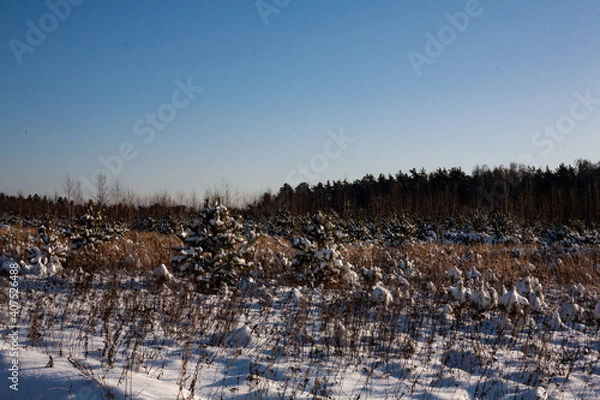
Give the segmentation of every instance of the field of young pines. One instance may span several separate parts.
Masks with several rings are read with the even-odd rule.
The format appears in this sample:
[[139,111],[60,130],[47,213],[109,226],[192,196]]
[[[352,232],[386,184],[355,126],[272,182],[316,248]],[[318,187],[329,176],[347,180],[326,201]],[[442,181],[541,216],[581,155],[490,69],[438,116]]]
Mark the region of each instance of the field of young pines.
[[1,226],[0,258],[3,306],[1,368],[19,391],[0,385],[0,397],[31,399],[280,399],[600,399],[600,231],[580,226],[524,226],[497,212],[475,223],[450,219],[436,227],[401,216],[371,222],[344,220],[333,214],[318,213],[303,217],[277,216],[259,223],[244,219],[217,202],[182,221],[141,220],[133,230],[108,219],[92,207],[74,219],[21,220],[5,217]]

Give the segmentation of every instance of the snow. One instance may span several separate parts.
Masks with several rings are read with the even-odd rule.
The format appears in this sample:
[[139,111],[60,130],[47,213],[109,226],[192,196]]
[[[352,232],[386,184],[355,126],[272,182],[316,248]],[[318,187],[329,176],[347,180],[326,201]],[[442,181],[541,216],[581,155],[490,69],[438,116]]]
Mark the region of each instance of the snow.
[[454,282],[458,281],[462,279],[462,271],[455,266],[447,272],[446,275],[450,280]]
[[[95,271],[92,266],[64,270],[50,248],[41,245],[23,246],[33,257],[18,259],[21,310],[18,316],[21,328],[18,348],[19,392],[11,391],[6,374],[13,360],[8,322],[11,316],[7,305],[1,309],[0,367],[4,384],[0,384],[0,399],[259,399],[377,399],[407,398],[428,399],[600,399],[600,341],[600,295],[593,285],[561,286],[545,279],[548,264],[559,263],[558,257],[544,265],[541,257],[531,257],[537,267],[523,261],[524,247],[512,253],[511,265],[485,265],[497,249],[464,252],[428,247],[421,260],[389,246],[381,258],[348,258],[347,248],[337,243],[317,247],[311,238],[290,238],[276,242],[283,247],[295,243],[295,250],[265,252],[264,261],[240,255],[231,261],[248,264],[249,272],[242,279],[221,284],[217,290],[206,293],[195,290],[194,281],[179,271],[175,280],[166,264],[151,264],[138,271]],[[293,281],[297,272],[290,261],[293,251],[306,251],[311,261],[336,273],[331,285]],[[315,234],[330,229],[338,240],[345,234],[319,214],[309,229]],[[200,239],[194,235],[181,235],[180,261],[203,250],[189,244]],[[4,294],[9,286],[8,270],[14,254],[0,255]],[[140,257],[120,242],[124,260],[133,266]],[[428,256],[445,250],[449,257],[441,264],[430,264]],[[472,240],[499,241],[488,236],[465,232]],[[375,254],[378,244],[363,243],[355,246]],[[207,224],[215,227],[227,218],[213,218]],[[563,266],[574,263],[567,253]],[[269,267],[278,272],[268,276]],[[287,276],[278,281],[279,271]]]
[[463,287],[463,283],[460,279],[456,284],[447,288],[448,293],[453,301],[459,304],[464,304],[469,296],[469,293],[467,289]]
[[534,312],[538,312],[540,313],[545,311],[546,307],[547,307],[542,293],[537,291],[535,292],[531,292],[528,299],[530,304],[530,310]]
[[164,264],[160,264],[153,272],[153,275],[156,279],[169,281],[174,279],[173,275],[169,272],[167,268]]
[[484,311],[489,309],[495,305],[495,300],[491,294],[487,290],[483,289],[480,289],[469,295],[468,299],[471,306],[478,311]]
[[[36,399],[51,400],[96,400],[105,399],[110,394],[114,395],[116,399],[125,399],[129,392],[136,399],[158,400],[175,399],[179,392],[179,387],[176,382],[176,375],[164,376],[160,379],[153,378],[144,373],[135,372],[126,377],[127,383],[119,384],[121,378],[119,370],[109,371],[105,376],[99,377],[104,374],[100,365],[92,360],[70,359],[63,357],[53,357],[53,367],[47,367],[50,355],[38,348],[28,348],[20,351],[18,360],[19,372],[18,392],[10,388],[5,377],[0,385],[0,399],[15,399],[32,400]],[[1,371],[7,371],[13,361],[7,357],[8,353],[5,343],[0,349],[0,367]],[[185,396],[190,392],[184,389]]]
[[374,303],[378,304],[387,305],[391,304],[393,301],[393,297],[389,290],[383,287],[378,285],[379,286],[374,287],[371,293],[371,299]]
[[247,325],[241,327],[234,330],[228,334],[225,341],[228,346],[233,347],[251,347],[254,342],[251,330]]
[[559,331],[564,330],[569,328],[563,323],[563,322],[558,311],[555,311],[552,315],[552,317],[549,322],[549,327],[555,331]]
[[559,313],[562,321],[567,322],[572,322],[577,320],[583,311],[581,306],[577,304],[570,302],[566,302],[562,304],[559,310]]
[[[327,398],[337,399],[360,398],[378,399],[395,398],[448,399],[465,398],[570,399],[599,398],[600,387],[591,385],[600,375],[596,362],[600,348],[594,337],[597,328],[571,329],[562,322],[557,310],[545,324],[546,317],[542,316],[519,332],[503,312],[484,307],[490,315],[479,321],[465,320],[446,303],[438,311],[421,308],[417,317],[411,316],[413,306],[394,302],[390,290],[379,284],[369,295],[377,303],[363,302],[360,313],[351,315],[335,307],[348,307],[354,292],[330,292],[320,289],[255,286],[242,296],[197,295],[188,300],[179,293],[154,284],[141,293],[138,286],[144,287],[142,278],[132,281],[123,277],[114,319],[116,323],[130,303],[138,311],[123,329],[135,335],[147,332],[137,353],[141,360],[139,367],[128,367],[132,348],[125,345],[125,332],[115,354],[114,365],[109,365],[102,349],[107,344],[101,321],[88,334],[86,342],[80,337],[95,318],[91,305],[103,305],[106,285],[95,284],[81,300],[69,301],[69,292],[61,289],[44,302],[47,312],[63,315],[64,322],[49,315],[46,323],[53,326],[35,348],[23,333],[19,354],[20,390],[17,395],[6,385],[0,385],[0,399],[104,399],[109,394],[118,399],[216,399],[277,399],[294,397],[298,399]],[[527,305],[527,300],[514,287],[499,300],[509,310]],[[165,323],[179,302],[195,309],[193,313],[183,312],[179,321],[170,326]],[[483,304],[493,299],[488,286],[483,286],[472,294],[470,301]],[[30,277],[31,301],[45,298],[43,290],[35,289],[48,278]],[[0,368],[6,372],[11,362],[8,339],[1,343]],[[392,326],[396,330],[392,336],[386,336]],[[531,340],[538,333],[543,341]],[[196,329],[188,335],[183,328]],[[54,366],[47,367],[50,355]],[[385,303],[394,307],[377,307]],[[325,315],[336,313],[333,319]]]
[[[8,259],[4,256],[0,256],[0,260],[1,264],[0,271],[6,274],[11,270],[11,266],[14,266],[15,264],[20,265],[13,260],[14,259],[8,258]],[[18,270],[22,269],[19,265]]]
[[467,279],[472,280],[478,280],[481,278],[482,274],[477,270],[475,266],[473,266],[467,275]]
[[509,314],[522,314],[525,309],[529,307],[529,301],[518,293],[515,285],[512,290],[503,295],[499,298],[498,303],[500,306],[504,307]]

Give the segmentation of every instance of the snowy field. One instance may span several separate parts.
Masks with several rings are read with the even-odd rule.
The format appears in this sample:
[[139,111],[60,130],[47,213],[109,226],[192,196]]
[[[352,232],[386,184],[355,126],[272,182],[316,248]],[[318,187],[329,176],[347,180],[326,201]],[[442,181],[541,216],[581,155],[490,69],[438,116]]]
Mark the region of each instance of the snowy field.
[[[218,290],[197,290],[206,275],[191,277],[189,267],[202,240],[198,223],[192,224],[187,235],[180,235],[185,246],[174,246],[163,236],[157,236],[174,258],[152,269],[137,261],[158,251],[148,242],[139,244],[123,234],[96,246],[93,257],[77,267],[68,267],[57,241],[47,236],[44,244],[35,245],[40,236],[14,235],[1,256],[3,290],[0,399],[533,399],[600,399],[600,310],[598,245],[531,243],[479,240],[479,244],[464,244],[438,238],[394,244],[361,239],[341,244],[313,237],[318,230],[323,238],[342,237],[341,233],[329,236],[317,217],[303,238],[289,240],[261,232],[250,261],[235,260],[244,272],[234,276],[217,275],[218,269],[202,271],[223,280]],[[113,257],[110,249],[125,261],[104,267],[98,260]],[[246,241],[239,239],[230,250],[238,259]],[[227,216],[207,220],[209,226],[227,226]],[[4,226],[6,239],[16,228]],[[212,240],[221,233],[215,231],[204,236]],[[255,237],[247,232],[238,237]],[[229,231],[228,240],[237,237]]]
[[[315,289],[292,289],[258,285],[238,295],[227,293],[206,296],[185,294],[174,284],[171,288],[135,279],[95,276],[76,283],[54,279],[29,279],[22,297],[28,303],[21,318],[29,328],[20,330],[22,347],[19,351],[19,393],[12,393],[6,384],[1,389],[2,398],[45,399],[72,399],[136,398],[143,399],[190,398],[208,399],[225,398],[330,398],[349,399],[420,398],[437,399],[514,398],[592,399],[600,397],[600,341],[597,323],[560,323],[560,313],[542,313],[523,318],[518,327],[502,311],[490,311],[474,318],[458,306],[452,311],[424,295],[379,299],[377,290],[364,298],[364,293],[349,294]],[[2,371],[8,371],[10,339],[2,344]]]

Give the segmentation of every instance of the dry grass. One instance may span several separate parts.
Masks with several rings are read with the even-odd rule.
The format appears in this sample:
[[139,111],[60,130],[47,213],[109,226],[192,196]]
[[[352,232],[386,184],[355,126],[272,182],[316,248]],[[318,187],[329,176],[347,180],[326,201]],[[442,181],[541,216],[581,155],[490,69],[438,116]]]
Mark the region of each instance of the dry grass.
[[[523,267],[529,262],[536,267],[534,275],[548,285],[571,285],[580,283],[589,288],[600,286],[600,249],[593,247],[570,253],[559,248],[540,245],[480,244],[471,245],[426,243],[387,247],[372,245],[347,245],[342,253],[346,259],[356,267],[378,267],[386,274],[402,260],[413,260],[421,273],[437,285],[445,283],[445,273],[455,265],[465,273],[474,267],[483,273],[488,269],[492,270],[505,286],[509,286],[528,274]],[[93,251],[72,251],[65,266],[67,270],[80,269],[85,271],[100,270],[131,272],[150,271],[162,264],[169,266],[173,253],[172,246],[182,244],[176,236],[150,232],[129,231],[122,237],[101,244]],[[287,272],[281,265],[273,262],[277,255],[291,260],[295,252],[288,240],[261,235],[256,243],[255,264],[260,278],[275,280],[285,277]],[[13,227],[0,230],[0,254],[25,259],[25,247],[37,233],[37,229],[29,227]]]
[[174,235],[165,235],[154,232],[127,232],[124,237],[115,239],[111,241],[102,243],[93,250],[81,250],[72,252],[68,258],[67,269],[82,269],[86,271],[103,271],[101,270],[128,272],[151,271],[162,263],[168,266],[173,253],[172,247],[181,241]]
[[[441,291],[430,296],[420,291],[419,283],[431,281],[440,289],[447,285],[446,272],[455,265],[466,274],[473,265],[482,273],[489,267],[499,279],[496,285],[511,286],[527,274],[522,267],[529,261],[537,267],[531,274],[538,277],[545,286],[583,283],[592,286],[600,282],[595,266],[599,261],[598,251],[570,256],[557,249],[541,252],[535,246],[481,245],[476,246],[427,244],[384,248],[380,246],[347,246],[343,254],[356,267],[380,267],[385,274],[402,261],[411,260],[421,275],[405,297],[395,295],[392,306],[375,305],[365,297],[356,297],[357,291],[332,288],[323,290],[303,289],[297,304],[283,300],[282,284],[293,284],[281,265],[271,262],[279,252],[290,260],[295,252],[288,241],[263,236],[257,241],[256,264],[260,283],[252,290],[207,296],[193,292],[181,275],[179,282],[156,282],[149,273],[160,263],[168,265],[173,252],[170,246],[181,243],[176,236],[142,232],[128,232],[125,237],[103,245],[87,257],[78,253],[69,262],[69,278],[61,281],[65,288],[50,296],[43,290],[29,290],[23,318],[28,321],[30,345],[46,348],[50,355],[68,357],[83,372],[102,382],[110,368],[121,368],[124,377],[140,371],[158,379],[171,367],[167,348],[180,350],[179,385],[193,392],[196,384],[202,384],[201,373],[223,359],[234,366],[236,357],[250,359],[248,375],[240,378],[257,389],[272,376],[271,367],[281,362],[299,365],[291,374],[282,373],[279,398],[292,398],[309,392],[319,399],[332,395],[330,382],[343,380],[345,372],[361,367],[366,379],[355,387],[352,399],[377,384],[373,377],[393,373],[410,383],[428,379],[435,370],[419,360],[441,359],[440,381],[457,362],[467,361],[466,369],[472,369],[481,375],[481,399],[503,367],[495,356],[509,350],[520,351],[529,358],[522,365],[523,384],[542,385],[556,373],[556,365],[563,365],[564,374],[574,367],[595,370],[597,362],[570,352],[568,346],[547,346],[546,331],[511,332],[495,335],[486,335],[486,323],[473,315],[457,313],[455,322],[445,323],[436,314],[442,299]],[[263,339],[256,348],[230,350],[224,339],[243,320],[249,322],[254,337]],[[209,398],[218,398],[228,393],[225,384],[215,386]],[[408,395],[400,386],[389,394],[395,398]],[[585,329],[590,338],[597,333],[597,326],[590,323]],[[92,360],[103,367],[93,371],[87,364]],[[337,362],[330,375],[323,371],[331,362]],[[391,281],[385,281],[389,289],[401,289]],[[496,309],[490,317],[502,315]],[[306,377],[319,376],[310,382]],[[514,355],[514,363],[522,362]]]
[[[410,244],[397,247],[384,248],[379,246],[348,246],[345,252],[347,259],[356,266],[363,267],[378,266],[384,273],[389,272],[391,267],[403,260],[413,260],[421,273],[436,285],[443,284],[446,280],[445,273],[455,265],[466,274],[473,266],[483,274],[488,268],[500,279],[500,283],[508,287],[529,274],[534,275],[548,285],[567,285],[580,284],[590,288],[600,285],[600,249],[592,248],[575,254],[565,253],[559,249],[551,249],[547,251],[541,251],[535,245],[512,245],[508,244],[490,245],[483,244],[469,245],[452,244],[446,245],[428,243],[416,245]],[[535,271],[529,272],[523,267],[528,263],[535,265]]]

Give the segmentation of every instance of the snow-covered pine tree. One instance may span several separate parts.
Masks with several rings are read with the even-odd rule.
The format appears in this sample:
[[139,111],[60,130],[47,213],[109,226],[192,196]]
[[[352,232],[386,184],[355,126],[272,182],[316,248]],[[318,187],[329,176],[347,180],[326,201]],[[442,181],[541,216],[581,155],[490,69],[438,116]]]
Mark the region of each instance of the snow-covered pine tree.
[[311,222],[304,228],[304,237],[293,239],[292,244],[294,248],[298,250],[293,257],[292,264],[299,280],[313,286],[324,284],[342,283],[344,281],[351,284],[356,284],[359,276],[354,272],[351,264],[344,260],[339,251],[343,248],[340,243],[344,236],[342,232],[329,216],[319,212],[313,216]]
[[59,271],[66,260],[68,248],[62,241],[50,221],[47,222],[38,228],[38,234],[32,245],[28,246],[26,250],[28,263],[31,268],[30,272],[41,275],[52,274]]
[[78,217],[75,222],[75,225],[66,231],[67,235],[71,237],[71,249],[76,250],[81,249],[95,251],[98,244],[109,241],[116,237],[124,234],[128,230],[118,222],[106,221],[100,209],[95,208],[91,201],[87,206],[86,213]]
[[396,246],[415,239],[418,232],[418,227],[413,220],[413,219],[406,215],[402,214],[393,217],[388,221],[384,221],[381,228],[382,241],[384,246]]
[[254,245],[258,236],[253,229],[245,229],[241,219],[232,217],[229,210],[218,201],[211,207],[207,202],[196,219],[192,220],[184,231],[177,235],[183,241],[183,246],[173,246],[177,253],[171,260],[172,265],[179,267],[180,271],[188,271],[195,276],[198,290],[202,292],[214,292],[219,290],[223,284],[236,287],[239,283],[242,276],[252,268],[255,249]]

